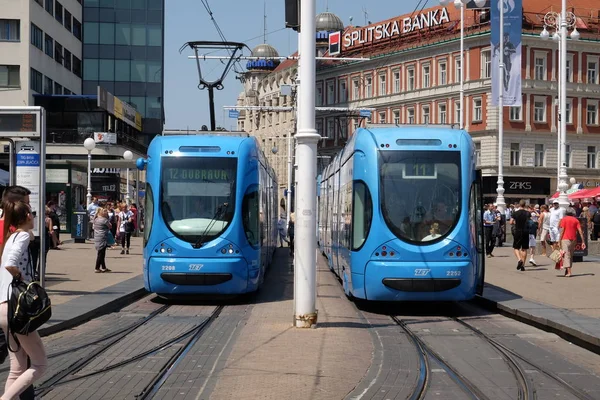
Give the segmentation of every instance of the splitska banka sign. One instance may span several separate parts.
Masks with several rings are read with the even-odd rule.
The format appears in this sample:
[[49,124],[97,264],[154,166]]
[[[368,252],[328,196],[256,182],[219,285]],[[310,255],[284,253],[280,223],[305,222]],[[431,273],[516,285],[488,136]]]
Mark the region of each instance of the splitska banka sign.
[[361,28],[344,34],[344,47],[348,48],[358,44],[364,44],[383,39],[390,38],[422,29],[430,27],[435,27],[450,21],[446,8],[441,8],[422,13],[412,17],[407,17],[402,19],[398,19],[384,23]]

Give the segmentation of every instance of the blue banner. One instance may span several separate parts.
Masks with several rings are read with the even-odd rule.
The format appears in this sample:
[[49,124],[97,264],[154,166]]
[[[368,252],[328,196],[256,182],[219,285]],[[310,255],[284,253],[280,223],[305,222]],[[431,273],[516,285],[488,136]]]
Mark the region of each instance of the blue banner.
[[[503,106],[522,106],[521,77],[521,57],[522,11],[522,0],[500,0],[491,7],[491,35],[492,57],[492,105],[498,105],[499,91],[499,80],[501,79],[504,92]],[[500,39],[500,5],[504,4],[504,37]],[[503,76],[500,76],[500,56],[504,65]],[[500,40],[502,40],[504,45],[503,54],[500,54]]]

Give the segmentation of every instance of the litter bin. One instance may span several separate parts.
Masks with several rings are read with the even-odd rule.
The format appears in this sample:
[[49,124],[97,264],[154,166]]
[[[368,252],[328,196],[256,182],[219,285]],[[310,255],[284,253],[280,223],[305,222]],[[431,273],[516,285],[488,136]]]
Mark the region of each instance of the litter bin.
[[89,219],[87,212],[83,211],[84,212],[74,212],[74,217],[72,220],[72,224],[71,235],[75,243],[85,243],[87,238]]

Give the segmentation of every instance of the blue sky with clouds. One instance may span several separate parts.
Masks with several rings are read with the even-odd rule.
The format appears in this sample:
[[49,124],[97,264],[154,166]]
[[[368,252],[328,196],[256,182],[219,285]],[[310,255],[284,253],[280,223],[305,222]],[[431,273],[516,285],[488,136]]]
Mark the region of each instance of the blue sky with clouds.
[[[208,99],[208,90],[198,90],[198,74],[195,61],[186,57],[193,54],[189,49],[179,52],[182,45],[189,41],[202,40],[221,40],[202,0],[176,0],[166,2],[165,31],[165,96],[166,128],[177,129],[199,129],[203,124],[210,126]],[[251,49],[263,41],[264,0],[204,0],[209,6],[227,41],[245,42]],[[376,22],[413,11],[418,4],[419,9],[439,5],[438,0],[317,0],[317,12],[324,12],[327,6],[329,11],[338,15],[347,26],[353,17],[353,25],[365,25],[366,21]],[[281,56],[291,54],[297,49],[297,33],[289,29],[285,29],[284,0],[266,0],[267,20],[266,26],[267,32],[274,32],[267,36],[267,42],[275,47]],[[242,87],[240,81],[236,79],[233,69],[225,80],[223,90],[215,91],[216,123],[230,130],[232,122],[223,110],[224,105],[234,105]],[[203,71],[211,79],[215,78],[225,67],[220,61],[202,61],[201,66]],[[368,14],[365,19],[364,9]]]

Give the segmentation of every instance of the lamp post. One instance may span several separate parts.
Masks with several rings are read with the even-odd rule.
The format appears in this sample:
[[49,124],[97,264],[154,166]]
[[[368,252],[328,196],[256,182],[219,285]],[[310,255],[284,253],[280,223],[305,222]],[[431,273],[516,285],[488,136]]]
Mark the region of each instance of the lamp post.
[[[463,105],[464,101],[464,10],[466,6],[469,2],[469,0],[454,0],[453,3],[456,8],[460,9],[460,65],[459,88],[459,105],[460,109],[459,118],[459,129],[464,129],[464,109]],[[445,6],[449,5],[452,0],[439,0],[441,6]]]
[[96,145],[94,138],[87,138],[84,142],[84,147],[88,152],[88,157],[87,180],[87,206],[91,205],[92,200],[91,187],[91,153],[94,149]]
[[539,36],[543,39],[548,39],[550,35],[545,27],[549,26],[555,28],[556,32],[553,36],[554,39],[559,39],[559,118],[559,125],[558,136],[560,145],[558,149],[559,156],[558,171],[558,189],[560,192],[558,200],[561,207],[565,209],[570,205],[567,194],[568,184],[567,180],[568,176],[566,158],[566,126],[567,122],[566,115],[567,90],[566,86],[567,80],[567,73],[566,69],[567,65],[567,33],[569,28],[574,28],[570,35],[572,40],[578,40],[580,35],[575,26],[577,17],[571,12],[567,12],[567,7],[566,0],[562,0],[562,4],[561,13],[553,12],[548,12],[544,17],[544,29]]
[[[130,171],[129,167],[127,167],[126,186],[126,201],[128,208],[130,205],[130,186],[129,177]],[[128,161],[132,160],[133,156],[133,155],[132,151],[126,150],[123,154],[123,158]]]

